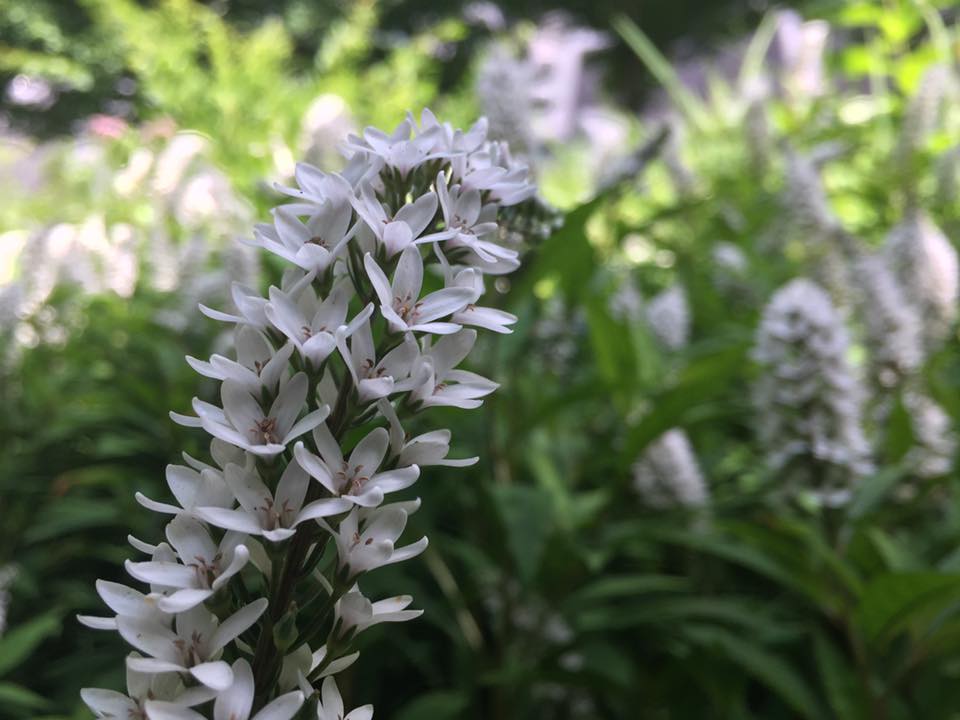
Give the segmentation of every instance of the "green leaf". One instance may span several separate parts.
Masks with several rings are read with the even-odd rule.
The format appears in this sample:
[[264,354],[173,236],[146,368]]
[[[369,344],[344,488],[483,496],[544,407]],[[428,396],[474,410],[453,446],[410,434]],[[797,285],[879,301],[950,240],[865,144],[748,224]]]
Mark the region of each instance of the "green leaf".
[[16,684],[0,682],[0,706],[12,706],[22,708],[26,710],[38,710],[49,706],[49,700],[26,688]]
[[580,612],[573,618],[575,626],[584,631],[619,630],[652,625],[666,627],[681,627],[694,621],[708,620],[718,625],[733,626],[748,630],[753,637],[763,637],[769,639],[780,639],[793,634],[794,627],[785,627],[779,618],[772,618],[766,608],[753,600],[744,597],[698,596],[659,596],[632,599],[629,603],[618,606],[597,606]]
[[817,633],[814,637],[814,647],[816,662],[830,707],[838,720],[865,720],[869,717],[859,681],[851,663],[823,633]]
[[653,398],[651,402],[653,410],[629,430],[621,458],[622,467],[629,467],[647,445],[669,429],[682,425],[686,414],[695,409],[700,409],[710,399],[725,391],[731,378],[741,372],[748,349],[748,343],[739,343],[711,353],[691,362],[674,385]]
[[851,519],[861,519],[878,507],[893,490],[904,476],[903,468],[895,467],[887,467],[874,474],[862,480],[856,487],[848,512]]
[[526,582],[531,581],[539,568],[541,559],[553,524],[553,513],[549,495],[540,488],[518,485],[500,485],[492,488],[492,494],[506,533],[506,541],[521,579]]
[[53,502],[39,513],[23,537],[27,544],[56,538],[87,528],[109,526],[120,522],[120,509],[108,502],[79,498],[70,498],[69,500]]
[[800,716],[809,720],[822,720],[825,716],[816,699],[809,691],[805,679],[780,657],[755,644],[723,629],[699,628],[687,628],[684,634],[699,643],[723,652],[729,659],[779,695]]
[[566,604],[573,608],[584,605],[589,606],[608,599],[625,598],[633,598],[645,594],[681,591],[689,587],[689,580],[684,577],[664,575],[624,575],[604,577],[581,588],[567,598]]
[[629,392],[636,384],[638,373],[635,356],[631,343],[623,341],[629,336],[629,330],[610,315],[608,298],[594,294],[586,300],[585,305],[592,350],[601,376],[608,386],[620,390],[614,396],[614,400],[622,400],[629,396]]
[[616,685],[628,688],[636,677],[637,669],[622,646],[606,643],[587,643],[577,649],[582,654],[586,671],[603,678]]
[[857,611],[859,622],[866,636],[873,642],[881,642],[891,637],[902,628],[919,619],[936,607],[953,602],[960,602],[960,574],[946,574],[930,572],[888,573],[876,578],[866,587]]
[[590,277],[592,270],[596,265],[594,250],[587,239],[586,224],[593,214],[607,202],[606,194],[602,194],[567,213],[562,227],[536,247],[530,262],[530,269],[522,274],[511,291],[512,296],[518,298],[529,297],[539,282],[556,282],[567,297],[572,300],[580,298],[587,288],[584,279]]
[[462,693],[454,691],[438,691],[422,695],[406,705],[394,716],[396,720],[443,720],[459,718],[464,712],[468,705],[467,699]]
[[671,99],[693,124],[703,128],[706,124],[706,112],[700,100],[688,90],[672,65],[633,21],[626,16],[622,15],[614,19],[613,25],[616,30],[640,59],[669,95]]
[[49,614],[32,620],[9,630],[0,640],[0,676],[15,668],[31,654],[46,638],[59,632],[61,625],[59,617]]

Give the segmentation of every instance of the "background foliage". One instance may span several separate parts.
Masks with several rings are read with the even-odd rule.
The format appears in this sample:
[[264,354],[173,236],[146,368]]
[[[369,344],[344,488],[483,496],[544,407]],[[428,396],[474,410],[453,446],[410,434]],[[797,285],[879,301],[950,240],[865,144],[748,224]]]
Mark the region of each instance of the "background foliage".
[[[607,81],[598,91],[628,127],[613,158],[590,171],[590,144],[548,142],[537,168],[549,199],[563,209],[563,226],[532,249],[500,298],[520,319],[514,335],[485,341],[476,368],[503,385],[477,414],[443,416],[459,444],[452,454],[483,458],[452,484],[438,468],[424,478],[424,508],[411,518],[411,537],[428,533],[432,545],[420,561],[374,578],[392,593],[409,591],[426,611],[421,621],[362,636],[371,649],[350,672],[344,694],[390,718],[948,718],[960,716],[960,511],[955,468],[921,479],[910,452],[920,432],[899,393],[887,418],[867,422],[878,465],[839,510],[784,492],[781,476],[768,470],[749,391],[759,373],[750,351],[763,306],[792,277],[822,273],[814,248],[790,220],[800,199],[789,180],[791,156],[816,156],[830,211],[863,248],[877,248],[910,207],[922,206],[952,240],[960,230],[957,178],[960,119],[949,103],[923,134],[914,132],[931,66],[957,64],[958,35],[948,3],[893,0],[807,7],[833,24],[824,91],[805,94],[782,88],[757,98],[752,81],[768,73],[773,15],[740,13],[742,3],[686,3],[621,17],[634,3],[566,4],[576,20],[606,31],[612,46],[598,57]],[[491,30],[465,21],[458,6],[444,3],[277,3],[268,14],[258,2],[83,0],[77,4],[14,1],[0,8],[0,72],[46,79],[59,93],[53,106],[28,108],[7,100],[0,206],[0,276],[38,288],[38,258],[10,252],[62,223],[79,228],[92,217],[130,232],[129,256],[110,243],[91,270],[105,285],[70,274],[70,255],[58,266],[53,291],[0,326],[5,352],[0,378],[0,568],[13,568],[6,630],[0,639],[0,717],[86,718],[77,689],[122,685],[119,641],[81,629],[72,615],[97,610],[94,578],[120,579],[126,536],[157,537],[154,519],[134,502],[133,492],[163,496],[163,467],[196,442],[166,418],[206,392],[182,360],[223,346],[214,326],[191,309],[197,299],[225,302],[226,280],[251,274],[262,286],[276,279],[269,264],[259,272],[225,249],[276,199],[269,183],[284,177],[306,148],[303,118],[318,95],[337,96],[347,124],[393,126],[407,109],[426,105],[460,125],[484,109],[474,83],[491,38],[523,43],[546,8],[534,3],[506,3],[508,26]],[[686,430],[709,488],[710,502],[697,508],[647,506],[632,488],[632,465],[665,431]],[[960,417],[960,345],[954,330],[919,372],[919,385],[946,411],[951,438]],[[693,317],[689,344],[671,350],[630,300],[680,285]],[[707,70],[692,84],[669,49],[744,37],[735,73]],[[205,143],[164,193],[160,158],[180,131]],[[865,373],[871,363],[861,317],[851,301],[852,360]],[[111,277],[122,256],[144,268],[122,292]],[[740,252],[740,269],[716,261],[720,245]],[[199,237],[207,248],[193,276],[188,248]],[[153,280],[164,261],[179,267],[171,284]],[[210,213],[187,203],[202,190],[213,199]],[[162,240],[167,260],[149,254]]]

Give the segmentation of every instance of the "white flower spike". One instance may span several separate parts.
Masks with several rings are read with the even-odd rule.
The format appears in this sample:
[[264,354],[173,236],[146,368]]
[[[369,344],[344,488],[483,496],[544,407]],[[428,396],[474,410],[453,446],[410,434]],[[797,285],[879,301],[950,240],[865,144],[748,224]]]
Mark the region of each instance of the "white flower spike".
[[[484,120],[463,133],[424,111],[418,124],[411,114],[389,135],[371,127],[344,145],[349,162],[339,175],[304,164],[296,165],[296,188],[277,188],[294,201],[273,210],[272,222],[255,226],[252,242],[287,264],[280,283],[264,297],[251,285],[233,284],[231,311],[200,307],[209,318],[234,325],[234,350],[186,362],[203,377],[219,382],[220,406],[195,397],[192,416],[170,413],[175,422],[211,435],[209,460],[184,456],[184,464],[168,465],[166,477],[172,499],[135,497],[147,509],[168,517],[165,543],[130,538],[131,546],[148,557],[126,562],[126,571],[143,589],[98,580],[97,592],[112,614],[78,618],[90,628],[115,631],[136,651],[127,656],[128,692],[85,688],[81,696],[96,716],[170,720],[291,720],[306,707],[316,707],[319,720],[372,720],[372,705],[346,713],[334,677],[358,660],[352,638],[374,624],[412,620],[420,615],[406,595],[371,603],[360,590],[369,572],[419,556],[428,540],[403,541],[408,517],[421,506],[418,498],[383,504],[387,495],[404,492],[418,480],[421,466],[465,467],[479,458],[449,459],[451,431],[435,427],[408,439],[401,425],[432,406],[477,407],[498,385],[460,367],[474,346],[479,328],[505,334],[516,317],[481,305],[485,275],[507,273],[519,266],[519,252],[496,243],[503,232],[519,242],[537,219],[534,204],[522,205],[536,193],[524,166],[513,161],[506,146],[487,141]],[[425,263],[440,261],[443,287],[423,294]],[[337,562],[321,564],[327,547],[336,547]]]

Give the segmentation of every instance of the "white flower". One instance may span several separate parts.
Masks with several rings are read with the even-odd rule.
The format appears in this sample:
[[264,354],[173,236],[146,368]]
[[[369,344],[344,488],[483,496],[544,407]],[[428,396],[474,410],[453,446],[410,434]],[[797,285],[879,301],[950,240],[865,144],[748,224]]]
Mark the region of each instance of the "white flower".
[[[455,232],[446,245],[451,248],[466,248],[474,252],[483,262],[494,263],[502,261],[513,262],[518,258],[519,253],[482,238],[491,236],[497,229],[497,223],[484,218],[484,214],[495,217],[495,212],[485,212],[481,202],[481,192],[476,189],[465,190],[458,185],[453,185],[448,188],[446,176],[442,173],[437,177],[437,185],[445,226]],[[487,207],[495,209],[496,205]]]
[[654,508],[667,508],[672,506],[697,507],[705,505],[709,495],[707,487],[688,437],[684,431],[676,428],[668,431],[652,442],[633,466],[633,486],[647,504]]
[[372,705],[368,705],[357,708],[344,716],[344,704],[335,681],[332,677],[326,677],[321,690],[321,698],[317,712],[318,720],[372,720],[374,711]]
[[908,160],[912,154],[921,150],[930,137],[942,124],[945,109],[956,96],[956,82],[950,67],[941,63],[929,66],[924,73],[914,96],[909,99],[904,115],[896,153],[904,160]]
[[833,232],[838,228],[839,224],[830,206],[818,169],[812,159],[789,152],[787,159],[785,188],[784,193],[785,203],[791,222],[798,233],[811,234],[820,238]]
[[[104,630],[117,630],[117,618],[122,617],[134,618],[154,624],[169,624],[171,617],[158,608],[158,595],[154,593],[147,595],[139,591],[121,584],[100,579],[96,583],[97,593],[108,607],[116,613],[115,618],[108,618],[80,615],[76,617],[82,624],[93,629]],[[156,558],[164,558],[162,551]],[[172,553],[168,556],[172,559]]]
[[341,520],[337,532],[326,526],[335,539],[338,551],[340,569],[345,572],[346,581],[351,582],[360,574],[384,565],[400,562],[419,555],[427,548],[427,537],[397,550],[395,544],[405,528],[409,512],[415,511],[420,505],[419,499],[413,503],[398,503],[371,509],[355,507]]
[[885,261],[876,254],[859,259],[856,268],[855,277],[862,293],[862,311],[865,319],[866,335],[877,380],[883,387],[892,387],[917,370],[923,362],[924,353],[921,321],[912,305],[907,302],[902,289]]
[[336,348],[335,332],[346,320],[352,289],[348,280],[342,279],[336,283],[328,296],[320,302],[310,286],[297,288],[298,298],[275,287],[269,289],[270,302],[266,307],[266,314],[272,324],[295,344],[302,357],[310,362],[313,367],[319,367]]
[[210,467],[203,468],[200,472],[190,467],[178,465],[168,465],[166,469],[167,483],[179,506],[154,501],[139,492],[135,494],[137,501],[146,508],[160,513],[177,515],[184,511],[190,515],[198,506],[215,506],[226,507],[232,504],[233,497],[220,471]]
[[861,417],[862,388],[847,359],[849,347],[848,335],[826,291],[807,279],[795,279],[776,292],[764,311],[756,340],[755,357],[764,369],[755,387],[760,439],[767,450],[769,463],[774,470],[798,470],[802,482],[818,485],[816,490],[841,491],[863,475],[871,471],[870,448],[864,436]]
[[351,230],[350,223],[352,214],[349,202],[334,203],[328,200],[314,210],[305,224],[298,218],[293,206],[282,206],[274,209],[274,224],[259,224],[256,229],[256,244],[308,272],[320,274],[332,266],[341,255],[356,231],[356,224]]
[[527,58],[517,58],[503,42],[492,46],[482,59],[477,72],[476,92],[483,114],[489,119],[489,134],[496,139],[508,141],[513,151],[534,156],[539,149],[539,143],[534,131],[535,111],[534,91],[538,80],[536,67]]
[[[320,671],[319,677],[324,677],[336,674],[350,667],[359,657],[360,652],[355,652],[337,658],[329,662],[324,669]],[[311,656],[309,668],[309,674],[313,674],[327,658],[327,646],[323,645],[315,652]]]
[[351,336],[347,345],[348,328],[342,327],[337,330],[336,336],[338,348],[351,375],[360,403],[366,403],[376,399],[385,397],[395,392],[402,392],[411,389],[413,381],[410,374],[419,351],[416,341],[409,334],[405,335],[400,344],[391,350],[381,359],[377,360],[368,312]]
[[322,423],[329,413],[327,405],[309,413],[297,422],[297,417],[307,401],[308,383],[307,376],[302,372],[296,374],[285,384],[267,412],[263,411],[258,401],[241,386],[225,380],[221,389],[222,409],[194,398],[193,407],[198,417],[194,418],[171,413],[174,420],[182,425],[194,427],[200,426],[213,436],[259,456],[274,456],[283,452],[288,443]]
[[[218,693],[213,708],[213,720],[291,720],[303,704],[304,697],[302,692],[296,691],[288,693],[276,698],[251,717],[251,713],[255,694],[254,677],[248,661],[244,659],[239,659],[232,664],[233,681],[229,688]],[[171,703],[152,700],[146,703],[147,716],[152,720],[204,720],[205,716],[188,709],[181,707],[179,703]]]
[[244,536],[234,532],[225,533],[218,545],[214,543],[205,527],[195,519],[181,514],[168,524],[166,534],[170,544],[176,551],[181,563],[165,561],[126,562],[126,568],[131,576],[144,582],[160,584],[176,589],[173,593],[157,600],[158,607],[164,612],[173,613],[185,611],[207,600],[247,563],[250,557],[248,548],[243,544]]
[[455,234],[449,230],[421,236],[435,216],[438,203],[436,194],[432,192],[427,193],[400,208],[391,217],[384,208],[370,185],[361,185],[359,198],[353,200],[355,209],[385,250],[387,259],[415,244],[421,244],[446,239]]
[[913,211],[888,234],[885,249],[887,261],[897,277],[908,302],[922,318],[924,339],[929,349],[939,345],[957,320],[958,286],[960,282],[957,252],[950,242],[929,217],[919,211]]
[[422,616],[423,610],[405,610],[413,601],[411,596],[400,596],[375,602],[371,602],[358,591],[354,590],[346,594],[335,604],[335,626],[339,628],[340,637],[355,635],[375,625],[386,622],[403,622]]
[[609,310],[612,317],[621,322],[629,324],[643,321],[644,299],[632,277],[626,275],[619,279],[616,288],[609,298]]
[[385,456],[389,440],[387,430],[377,427],[357,443],[348,460],[344,459],[340,446],[324,423],[313,431],[313,438],[320,457],[309,452],[302,442],[296,444],[294,452],[297,460],[310,476],[317,480],[333,495],[364,507],[374,507],[381,504],[385,494],[401,490],[411,486],[419,476],[419,468],[415,465],[377,472]]
[[952,419],[938,404],[925,395],[914,392],[907,392],[902,399],[909,413],[915,445],[908,452],[904,463],[919,478],[931,478],[946,475],[952,469],[957,447],[957,436],[953,428]]
[[270,324],[264,312],[268,301],[260,296],[257,291],[242,284],[236,282],[231,284],[231,297],[238,314],[229,313],[212,309],[203,304],[199,305],[200,310],[209,318],[220,321],[238,324],[246,324],[261,329],[267,328]]
[[300,523],[344,512],[351,507],[351,502],[334,498],[323,498],[304,505],[309,485],[309,478],[305,470],[295,461],[291,461],[281,475],[275,494],[270,491],[255,471],[231,464],[225,469],[226,481],[240,505],[240,509],[229,509],[217,507],[204,507],[196,509],[196,514],[205,521],[219,527],[253,535],[260,535],[273,542],[280,542],[291,537]]
[[472,288],[454,287],[439,290],[420,298],[423,279],[423,262],[417,247],[409,247],[401,254],[391,283],[369,253],[365,255],[364,262],[369,278],[380,301],[381,312],[392,332],[420,332],[438,334],[450,334],[458,331],[461,326],[451,322],[436,322],[441,318],[464,309],[474,295]]
[[155,674],[139,672],[128,667],[126,671],[127,685],[127,695],[109,689],[85,688],[80,690],[81,698],[97,718],[114,718],[118,719],[153,718],[147,711],[146,704],[151,701],[160,701],[175,707],[184,709],[209,701],[215,692],[203,686],[185,689],[182,681],[176,674],[168,673]]
[[395,409],[385,398],[377,402],[381,414],[389,421],[390,451],[392,456],[396,457],[396,463],[400,466],[415,464],[420,467],[431,466],[441,466],[464,467],[476,464],[478,457],[459,459],[447,459],[451,437],[449,429],[433,430],[410,439],[407,438]]
[[162,625],[137,618],[121,616],[116,620],[120,634],[131,645],[147,655],[147,657],[128,657],[127,666],[136,671],[148,673],[181,672],[188,673],[203,685],[218,691],[225,691],[233,683],[233,674],[229,665],[218,659],[223,648],[253,625],[269,604],[266,598],[260,598],[242,608],[219,624],[216,617],[201,605],[177,615],[174,631]]
[[478,151],[451,159],[451,167],[453,171],[453,179],[458,180],[464,190],[478,190],[486,193],[488,198],[502,206],[509,206],[518,204],[533,197],[536,192],[536,187],[528,181],[529,169],[526,165],[516,162],[511,155],[508,146],[504,143],[490,142]]
[[328,203],[337,206],[349,201],[353,194],[353,186],[343,177],[334,173],[326,173],[308,163],[296,163],[294,174],[298,188],[290,188],[279,185],[273,185],[278,191],[301,201],[283,206],[286,210],[299,215],[312,215]]
[[7,625],[7,615],[10,599],[9,587],[15,579],[18,573],[17,565],[7,565],[0,568],[0,637],[2,637]]
[[651,329],[658,340],[667,348],[671,350],[680,350],[689,343],[691,321],[689,305],[685,291],[680,285],[674,285],[654,296],[646,306],[646,317]]
[[468,355],[476,340],[476,330],[463,330],[455,334],[443,337],[434,345],[425,347],[420,359],[427,369],[427,379],[410,393],[410,399],[423,407],[448,406],[470,409],[478,407],[482,404],[481,398],[493,392],[500,385],[469,371],[455,369],[458,364]]
[[748,270],[749,262],[743,250],[736,244],[729,242],[719,242],[712,247],[711,254],[711,258],[713,262],[720,269],[726,273],[737,276],[741,276]]
[[364,130],[363,137],[350,136],[346,145],[347,149],[362,153],[371,158],[375,158],[384,165],[396,171],[404,179],[414,168],[430,160],[443,158],[448,154],[437,150],[438,140],[441,135],[441,128],[437,126],[428,127],[410,137],[417,123],[409,116],[389,135],[376,128],[369,127]]
[[203,376],[219,380],[229,380],[241,386],[253,395],[258,395],[263,388],[272,394],[276,392],[279,383],[288,367],[289,360],[295,348],[291,343],[285,344],[278,349],[274,349],[263,333],[249,325],[239,325],[236,335],[237,361],[218,354],[211,356],[209,362],[199,360],[190,356],[186,358],[191,367]]
[[434,250],[443,271],[446,287],[463,287],[472,290],[473,294],[468,305],[463,309],[451,315],[451,321],[458,324],[475,326],[504,334],[512,332],[508,326],[516,323],[517,317],[509,313],[495,308],[481,307],[475,304],[485,292],[482,272],[475,268],[464,268],[457,271],[450,265],[438,244],[434,244]]

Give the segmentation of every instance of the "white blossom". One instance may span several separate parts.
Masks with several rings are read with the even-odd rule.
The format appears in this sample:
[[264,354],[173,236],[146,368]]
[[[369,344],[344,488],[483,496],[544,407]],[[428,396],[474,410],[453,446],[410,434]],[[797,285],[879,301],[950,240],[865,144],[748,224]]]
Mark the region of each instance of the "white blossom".
[[189,610],[209,598],[233,576],[242,569],[249,559],[249,550],[243,543],[243,535],[229,532],[224,534],[219,544],[215,544],[206,528],[196,519],[188,515],[178,515],[167,526],[166,533],[169,543],[177,553],[180,562],[170,561],[126,562],[126,569],[131,576],[144,582],[161,584],[171,588],[176,588],[174,592],[159,599],[157,605],[162,612],[173,613]]
[[388,432],[382,428],[377,428],[360,440],[345,460],[340,447],[325,424],[314,430],[313,440],[320,457],[308,451],[303,443],[298,443],[295,449],[296,459],[310,475],[321,483],[332,495],[364,507],[374,507],[382,503],[385,494],[405,489],[414,483],[419,476],[419,468],[415,465],[378,472],[385,456],[389,441]]
[[666,508],[674,506],[693,508],[705,505],[709,498],[709,492],[688,437],[684,431],[676,428],[668,431],[652,442],[633,467],[633,486],[645,503],[654,508]]
[[6,565],[0,569],[0,637],[2,637],[7,627],[7,619],[8,609],[11,597],[9,587],[15,579],[18,571],[16,565]]
[[399,466],[414,465],[421,467],[436,465],[459,467],[471,466],[479,461],[478,457],[459,459],[447,458],[451,436],[450,431],[446,429],[434,430],[409,439],[402,427],[395,408],[388,402],[382,400],[377,403],[380,413],[389,421],[390,452]]
[[397,548],[396,544],[406,525],[408,515],[419,507],[421,503],[417,500],[411,503],[396,503],[373,508],[353,508],[341,522],[337,531],[327,526],[336,541],[340,568],[349,582],[359,574],[385,565],[403,561],[418,555],[426,549],[428,542],[426,537],[402,548]]
[[168,703],[181,710],[206,702],[213,696],[214,692],[203,686],[186,689],[182,681],[177,675],[169,673],[156,674],[139,672],[126,667],[127,695],[113,690],[92,688],[81,689],[81,697],[98,718],[154,718],[147,710],[147,703],[158,702]]
[[812,490],[826,493],[824,499],[840,501],[850,484],[871,470],[870,449],[863,434],[861,408],[863,394],[860,382],[848,360],[849,342],[846,329],[825,291],[810,280],[796,278],[776,292],[765,309],[757,334],[754,356],[763,369],[755,387],[758,432],[771,468],[778,471],[798,470],[802,482],[816,483]]
[[438,205],[437,194],[433,192],[427,193],[400,208],[394,215],[388,216],[382,204],[369,184],[361,187],[360,197],[354,200],[355,209],[385,250],[388,259],[412,245],[448,239],[453,234],[451,228],[438,233],[422,234],[436,213]]
[[294,460],[289,463],[280,478],[275,493],[270,491],[255,471],[235,465],[228,465],[225,471],[226,482],[241,506],[236,510],[218,507],[198,507],[196,513],[200,518],[218,527],[252,535],[260,535],[273,542],[285,540],[293,535],[296,527],[304,522],[344,512],[350,507],[350,502],[333,498],[322,498],[304,505],[309,485],[309,474]]
[[345,322],[351,294],[348,282],[341,280],[335,284],[328,296],[321,301],[309,286],[297,287],[288,294],[273,286],[269,291],[270,300],[265,309],[266,315],[272,324],[294,343],[301,356],[315,367],[319,367],[336,348],[335,331]]
[[867,343],[870,347],[875,376],[881,386],[892,387],[917,370],[920,366],[924,357],[921,322],[914,307],[908,303],[898,282],[882,257],[872,254],[860,259],[855,269],[855,276],[861,291],[862,310],[865,321]]
[[929,217],[918,211],[913,211],[887,235],[885,249],[887,261],[898,279],[907,301],[920,318],[926,347],[930,349],[938,346],[951,329],[957,318],[958,286],[960,282],[957,252],[948,239]]
[[364,257],[364,264],[371,282],[380,301],[381,312],[393,333],[420,332],[439,334],[449,334],[457,332],[461,326],[455,323],[438,321],[442,318],[464,309],[474,296],[473,288],[451,287],[441,289],[420,297],[423,280],[423,260],[418,250],[412,246],[402,252],[391,282],[369,254]]
[[921,478],[939,477],[948,474],[952,468],[957,448],[957,437],[951,417],[935,402],[926,395],[912,391],[906,393],[903,399],[904,405],[909,413],[915,445],[909,450],[905,459],[906,466],[917,476]]
[[309,413],[298,421],[297,417],[304,406],[308,390],[307,376],[301,372],[291,378],[280,391],[268,410],[264,411],[260,403],[243,386],[228,380],[223,382],[221,393],[223,409],[195,398],[192,405],[197,414],[196,418],[171,413],[173,419],[184,426],[193,427],[202,427],[213,436],[255,455],[272,456],[284,451],[288,443],[320,424],[329,413],[329,407],[323,406]]
[[690,335],[691,325],[690,309],[685,290],[679,285],[674,285],[652,297],[646,307],[646,319],[655,337],[667,348],[671,350],[680,350],[688,344]]
[[356,225],[351,226],[352,211],[349,203],[327,200],[310,215],[306,223],[301,222],[296,212],[288,207],[279,207],[274,210],[274,223],[257,225],[255,234],[257,245],[307,271],[321,273],[328,269],[339,258],[356,231]]
[[808,157],[792,152],[787,154],[785,184],[783,197],[789,221],[800,236],[810,234],[813,240],[821,240],[837,229],[839,224],[831,208],[817,165]]
[[230,380],[241,386],[254,396],[263,390],[274,394],[288,366],[291,355],[296,347],[293,343],[287,343],[276,350],[261,332],[247,325],[242,325],[237,328],[235,345],[238,359],[232,360],[216,353],[208,361],[201,361],[187,355],[188,364],[201,375],[221,381]]
[[507,45],[501,43],[492,45],[482,59],[477,72],[476,91],[480,106],[489,123],[490,134],[495,138],[507,141],[514,151],[529,156],[537,156],[540,151],[540,143],[535,133],[533,124],[536,108],[533,94],[537,80],[536,68],[529,59],[517,56]]
[[427,344],[426,339],[420,361],[426,370],[424,382],[411,392],[410,398],[422,407],[447,406],[471,409],[478,407],[482,404],[482,398],[496,390],[498,384],[470,371],[462,370],[455,367],[469,354],[476,340],[476,331],[467,329],[443,337],[434,344]]
[[128,657],[127,666],[136,671],[148,673],[178,672],[187,673],[205,686],[218,691],[226,690],[234,680],[230,665],[218,659],[224,647],[252,625],[267,607],[267,598],[261,598],[242,608],[222,622],[204,607],[198,606],[177,615],[174,630],[156,622],[120,615],[117,622],[120,635],[135,648],[145,653],[146,657]]
[[411,389],[416,379],[410,377],[414,362],[418,355],[418,348],[416,343],[409,335],[405,335],[399,345],[387,352],[378,362],[369,317],[362,317],[362,321],[347,341],[347,328],[340,328],[337,332],[337,345],[351,375],[360,401],[365,402],[388,396],[395,392],[403,392]]
[[357,708],[344,715],[344,705],[335,681],[332,677],[327,677],[324,681],[321,693],[321,698],[318,708],[318,720],[371,720],[373,716],[373,705],[368,705]]
[[403,622],[414,619],[422,615],[423,610],[407,610],[413,599],[409,596],[400,596],[372,602],[359,592],[355,590],[346,594],[337,602],[335,610],[336,618],[335,625],[339,630],[341,636],[353,636],[375,625],[387,622]]
[[931,66],[924,72],[916,92],[908,101],[902,122],[900,135],[898,139],[897,152],[900,157],[905,160],[915,153],[923,149],[925,143],[941,124],[945,108],[950,100],[956,97],[956,80],[950,67],[943,64],[936,64]]
[[[295,691],[279,696],[251,717],[255,691],[253,673],[246,659],[239,659],[232,664],[233,682],[226,690],[218,694],[213,709],[213,720],[291,720],[303,704],[304,698],[302,691]],[[203,720],[204,716],[183,706],[179,700],[174,702],[157,700],[150,700],[145,703],[146,716],[151,720]]]

